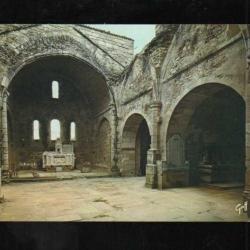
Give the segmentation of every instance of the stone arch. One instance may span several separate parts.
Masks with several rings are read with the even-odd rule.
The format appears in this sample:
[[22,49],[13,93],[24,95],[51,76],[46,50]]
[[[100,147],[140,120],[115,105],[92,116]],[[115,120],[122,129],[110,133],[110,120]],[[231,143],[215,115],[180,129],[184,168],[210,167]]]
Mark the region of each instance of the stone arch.
[[[166,132],[166,145],[168,145],[171,137],[178,134],[185,144],[185,161],[190,162],[190,178],[191,184],[197,184],[197,180],[201,178],[197,168],[202,164],[217,165],[218,175],[211,181],[243,181],[244,171],[245,143],[245,103],[243,97],[233,88],[224,84],[216,83],[207,83],[194,88],[184,95],[176,102],[171,114],[169,120]],[[168,154],[167,146],[165,153]]]
[[98,118],[97,117],[97,121],[95,129],[95,136],[97,136],[101,126],[104,121],[107,121],[109,125],[110,123],[111,125],[111,120],[109,116],[110,115],[105,114],[104,115]]
[[66,33],[64,30],[59,33],[52,27],[52,32],[54,31],[53,35],[45,35],[38,32],[32,34],[32,36],[22,36],[20,40],[18,40],[14,37],[10,36],[8,44],[4,44],[1,48],[2,55],[0,59],[0,62],[8,67],[9,67],[9,73],[14,71],[21,64],[28,59],[40,56],[56,54],[65,55],[74,55],[82,59],[86,62],[93,66],[104,75],[108,78],[116,72],[120,72],[123,68],[122,66],[107,55],[107,54],[94,44],[87,40],[85,36],[80,36],[76,30],[74,32]]
[[130,111],[125,117],[121,123],[120,127],[121,135],[124,130],[127,120],[133,115],[138,115],[142,117],[146,120],[149,130],[150,134],[152,133],[152,127],[150,121],[149,123],[150,119],[150,118],[146,113],[139,109],[135,109],[131,111]]
[[111,58],[102,50],[97,46],[89,41],[85,36],[79,37],[78,31],[74,29],[75,34],[62,31],[59,34],[55,29],[55,34],[51,35],[42,35],[38,32],[34,33],[30,36],[23,37],[19,40],[15,39],[11,42],[12,37],[11,37],[9,42],[3,46],[0,46],[0,51],[2,54],[0,60],[0,65],[3,65],[6,73],[3,75],[2,84],[7,88],[10,83],[17,73],[25,66],[41,58],[49,56],[65,56],[73,58],[87,64],[102,75],[107,85],[109,92],[110,99],[116,110],[116,101],[112,87],[114,75],[115,77],[125,68]]
[[96,138],[96,142],[97,142],[95,147],[96,157],[96,164],[98,167],[102,167],[110,169],[111,167],[111,128],[110,123],[107,118],[103,118],[100,122],[97,129]]
[[145,175],[145,172],[147,160],[147,151],[150,147],[151,140],[149,127],[147,121],[142,115],[137,113],[132,113],[126,120],[123,129],[122,133],[121,152],[122,156],[121,171],[122,175]]
[[[213,86],[215,87],[214,90],[216,93],[216,86],[218,86],[218,90],[220,88],[229,88],[243,99],[244,99],[244,96],[241,90],[236,87],[231,85],[232,84],[225,83],[221,83],[217,81],[218,82],[209,82],[205,83],[201,82],[191,85],[190,88],[187,89],[181,93],[178,97],[171,105],[168,109],[165,115],[168,119],[166,121],[167,130],[165,130],[165,139],[168,135],[168,130],[170,121],[173,114],[177,106],[181,103],[183,99],[189,95],[191,93],[193,93],[193,91],[201,89],[205,86],[205,88],[209,88],[209,86]],[[204,99],[206,96],[205,94]],[[203,99],[199,100],[202,101],[202,100]]]
[[[194,83],[190,83],[188,88],[186,88],[174,99],[172,101],[169,106],[165,106],[165,108],[163,111],[163,115],[164,119],[162,121],[162,129],[161,133],[163,134],[162,138],[166,138],[168,137],[168,129],[172,115],[174,111],[178,105],[183,99],[186,96],[194,90],[198,88],[202,88],[203,86],[216,85],[223,87],[223,86],[229,88],[244,99],[245,101],[245,98],[244,93],[245,95],[244,85],[240,86],[229,82],[222,82],[220,81],[216,78],[210,78],[209,81],[205,82],[202,80],[200,80]],[[166,146],[165,139],[162,142],[162,156],[163,160],[166,160],[166,154],[167,150]]]
[[91,62],[84,57],[79,56],[70,52],[62,52],[60,53],[56,51],[49,52],[49,53],[45,51],[43,54],[35,54],[31,56],[28,56],[19,61],[15,62],[17,63],[8,68],[7,72],[2,81],[2,84],[8,89],[9,86],[15,76],[25,67],[41,59],[47,58],[50,57],[66,57],[80,62],[86,64],[101,75],[106,83],[110,99],[112,102],[112,104],[116,105],[116,100],[115,102],[114,94],[112,88],[109,83],[110,83],[109,76],[104,73],[102,69]]
[[[9,75],[5,81],[5,85],[8,89],[11,95],[15,86],[19,86],[18,90],[21,94],[21,90],[27,91],[30,85],[35,92],[35,86],[32,86],[32,82],[28,85],[23,85],[25,83],[24,79],[30,76],[31,73],[37,73],[41,66],[45,72],[51,66],[56,65],[54,71],[58,65],[58,70],[55,72],[63,72],[58,75],[67,87],[69,90],[71,83],[73,83],[72,90],[78,97],[77,102],[78,108],[75,106],[74,108],[76,112],[72,119],[78,119],[77,111],[82,118],[81,112],[82,112],[86,104],[93,112],[93,117],[100,112],[105,112],[108,108],[111,105],[115,106],[114,96],[106,76],[92,65],[91,65],[83,59],[71,54],[49,53],[51,54],[36,55],[31,58],[26,58],[26,60],[20,63],[13,72],[9,71]],[[88,116],[89,120],[87,123],[88,129],[79,128],[80,138],[75,144],[76,152],[76,157],[81,160],[76,162],[79,166],[84,162],[88,161],[88,162],[92,161],[92,154],[91,156],[92,149],[90,149],[90,138],[85,137],[92,137],[88,131],[91,131],[91,122],[95,123],[94,119],[90,118],[92,114],[89,113],[83,116]],[[48,125],[44,125],[46,126],[44,135],[42,140],[36,143],[35,147],[32,148],[40,152],[32,154],[34,157],[39,158],[42,151],[49,149],[53,147],[53,143],[49,140]],[[57,105],[59,111],[55,111],[60,113],[58,116],[63,118],[62,131],[64,136],[66,133],[65,123],[72,118],[70,114],[64,116],[61,111],[60,105]],[[81,74],[81,70],[88,70],[92,78],[93,78],[92,83],[87,86],[83,78],[85,74]],[[51,75],[46,75],[44,79],[48,80]],[[61,100],[61,93],[58,100],[59,102]],[[53,116],[57,116],[58,113],[53,113]],[[39,111],[34,110],[31,112],[35,113]],[[63,142],[68,138],[63,138]],[[83,106],[79,105],[82,101]],[[101,87],[102,91],[96,91],[100,89]],[[70,79],[71,75],[74,79]],[[96,110],[95,107],[100,106]],[[22,85],[25,88],[21,88]],[[82,98],[79,97],[82,94]],[[51,95],[48,96],[50,99]],[[47,115],[50,116],[49,112]],[[65,91],[62,96],[65,94]]]

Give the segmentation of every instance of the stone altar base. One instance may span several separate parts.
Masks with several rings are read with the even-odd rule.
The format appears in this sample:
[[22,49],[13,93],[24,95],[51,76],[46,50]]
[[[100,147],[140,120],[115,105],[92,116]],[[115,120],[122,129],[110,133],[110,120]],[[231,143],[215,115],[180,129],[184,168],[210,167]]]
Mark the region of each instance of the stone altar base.
[[73,166],[49,166],[51,167],[47,166],[45,169],[46,172],[70,172],[74,170],[75,169],[71,167]]
[[169,169],[162,172],[162,174],[159,174],[158,177],[158,188],[161,189],[166,188],[181,187],[188,186],[189,184],[189,170],[185,169],[178,168],[176,169]]
[[188,186],[189,184],[189,168],[185,166],[183,167],[174,167],[168,166],[167,162],[161,161],[157,161],[157,185],[158,189],[181,187]]

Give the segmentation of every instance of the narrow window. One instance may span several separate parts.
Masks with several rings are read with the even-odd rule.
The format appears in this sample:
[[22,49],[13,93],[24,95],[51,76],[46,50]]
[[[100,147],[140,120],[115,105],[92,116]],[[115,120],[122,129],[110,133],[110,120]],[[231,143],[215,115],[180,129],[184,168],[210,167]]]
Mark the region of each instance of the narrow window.
[[50,129],[50,134],[51,140],[56,140],[56,139],[60,138],[60,129],[61,131],[60,125],[60,121],[56,119],[52,119],[54,120],[51,120]]
[[59,97],[59,83],[56,81],[52,81],[52,98],[58,99]]
[[76,126],[75,122],[71,122],[70,125],[70,139],[71,141],[75,141],[76,139]]
[[40,139],[39,126],[39,121],[38,120],[34,120],[33,123],[33,139],[35,140],[39,140]]

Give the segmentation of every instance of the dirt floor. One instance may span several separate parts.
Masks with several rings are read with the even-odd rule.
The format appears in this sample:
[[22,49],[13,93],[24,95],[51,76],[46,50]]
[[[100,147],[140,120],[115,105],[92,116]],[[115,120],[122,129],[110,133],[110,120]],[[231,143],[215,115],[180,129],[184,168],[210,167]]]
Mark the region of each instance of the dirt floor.
[[242,188],[235,188],[226,190],[222,189],[199,187],[176,188],[163,190],[149,189],[145,187],[145,177],[131,177],[127,178],[113,178],[81,179],[47,182],[10,183],[1,187],[6,201],[0,204],[0,220],[3,221],[247,221],[246,214],[238,215],[235,210],[235,206],[242,201]]

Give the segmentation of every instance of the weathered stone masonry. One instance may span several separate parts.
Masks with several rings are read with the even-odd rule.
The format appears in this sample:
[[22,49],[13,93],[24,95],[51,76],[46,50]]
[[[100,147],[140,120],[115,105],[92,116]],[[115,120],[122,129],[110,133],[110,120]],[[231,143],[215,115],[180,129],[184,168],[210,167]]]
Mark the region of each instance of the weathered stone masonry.
[[[162,188],[173,187],[183,185],[192,185],[197,181],[198,165],[204,161],[216,161],[218,169],[214,180],[221,181],[243,181],[245,170],[245,158],[247,163],[247,159],[249,152],[247,138],[248,125],[245,121],[244,114],[248,117],[246,102],[247,95],[246,80],[247,73],[246,68],[246,44],[250,44],[247,38],[247,26],[231,25],[163,25],[157,27],[158,35],[140,54],[136,55],[130,66],[124,72],[116,88],[118,95],[118,108],[121,119],[120,134],[124,133],[124,125],[129,118],[136,114],[142,115],[148,123],[151,137],[151,144],[147,160],[146,186]],[[127,168],[121,162],[125,160],[121,157],[120,165],[122,169]],[[246,190],[249,190],[247,172],[246,173]],[[120,135],[121,141],[127,140]],[[119,148],[122,156],[123,147]],[[246,197],[250,191],[245,191]],[[205,126],[206,123],[211,125]]]
[[[8,100],[8,123],[12,125],[9,130],[12,140],[7,148],[8,142],[7,115],[5,101],[1,102],[3,106],[2,133],[4,137],[2,144],[3,165],[6,170],[13,167],[17,168],[21,165],[31,166],[34,162],[38,163],[43,151],[52,149],[54,142],[50,140],[50,131],[49,124],[52,119],[58,119],[61,123],[61,137],[64,143],[69,143],[69,126],[72,121],[76,122],[77,141],[73,142],[77,159],[76,167],[89,163],[93,166],[100,165],[96,156],[99,150],[103,151],[104,145],[96,143],[94,136],[98,134],[99,122],[105,118],[109,126],[108,142],[110,139],[110,157],[105,153],[106,163],[101,165],[110,168],[113,172],[117,172],[116,149],[112,148],[117,145],[117,134],[115,126],[117,118],[115,98],[111,85],[127,64],[133,53],[133,40],[80,25],[3,25],[1,37],[1,69],[2,89],[11,91]],[[40,130],[41,140],[36,141],[32,139],[32,121],[37,119],[40,123]],[[52,80],[58,80],[60,88],[59,100],[52,100],[51,95],[51,84]],[[105,39],[111,41],[104,44]],[[7,156],[12,156],[9,161]]]
[[[38,160],[42,151],[50,148],[54,144],[49,139],[48,121],[56,117],[63,122],[63,139],[66,143],[69,138],[69,122],[74,120],[77,125],[77,138],[75,145],[78,167],[88,161],[93,166],[105,167],[113,173],[124,176],[141,175],[146,171],[146,186],[159,189],[178,186],[196,185],[200,180],[225,182],[232,181],[245,181],[244,199],[249,200],[250,187],[249,168],[249,75],[249,25],[156,25],[156,37],[138,54],[133,56],[133,40],[83,25],[2,25],[0,31],[1,125],[1,165],[3,170],[7,170],[13,165],[18,165],[20,161]],[[50,100],[49,83],[57,78],[62,84],[62,98],[57,102]],[[35,119],[41,120],[43,134],[40,142],[31,141],[31,122]],[[211,171],[205,177],[201,175],[200,169]],[[22,137],[26,134],[27,143],[23,146]],[[26,132],[20,132],[22,127]]]

